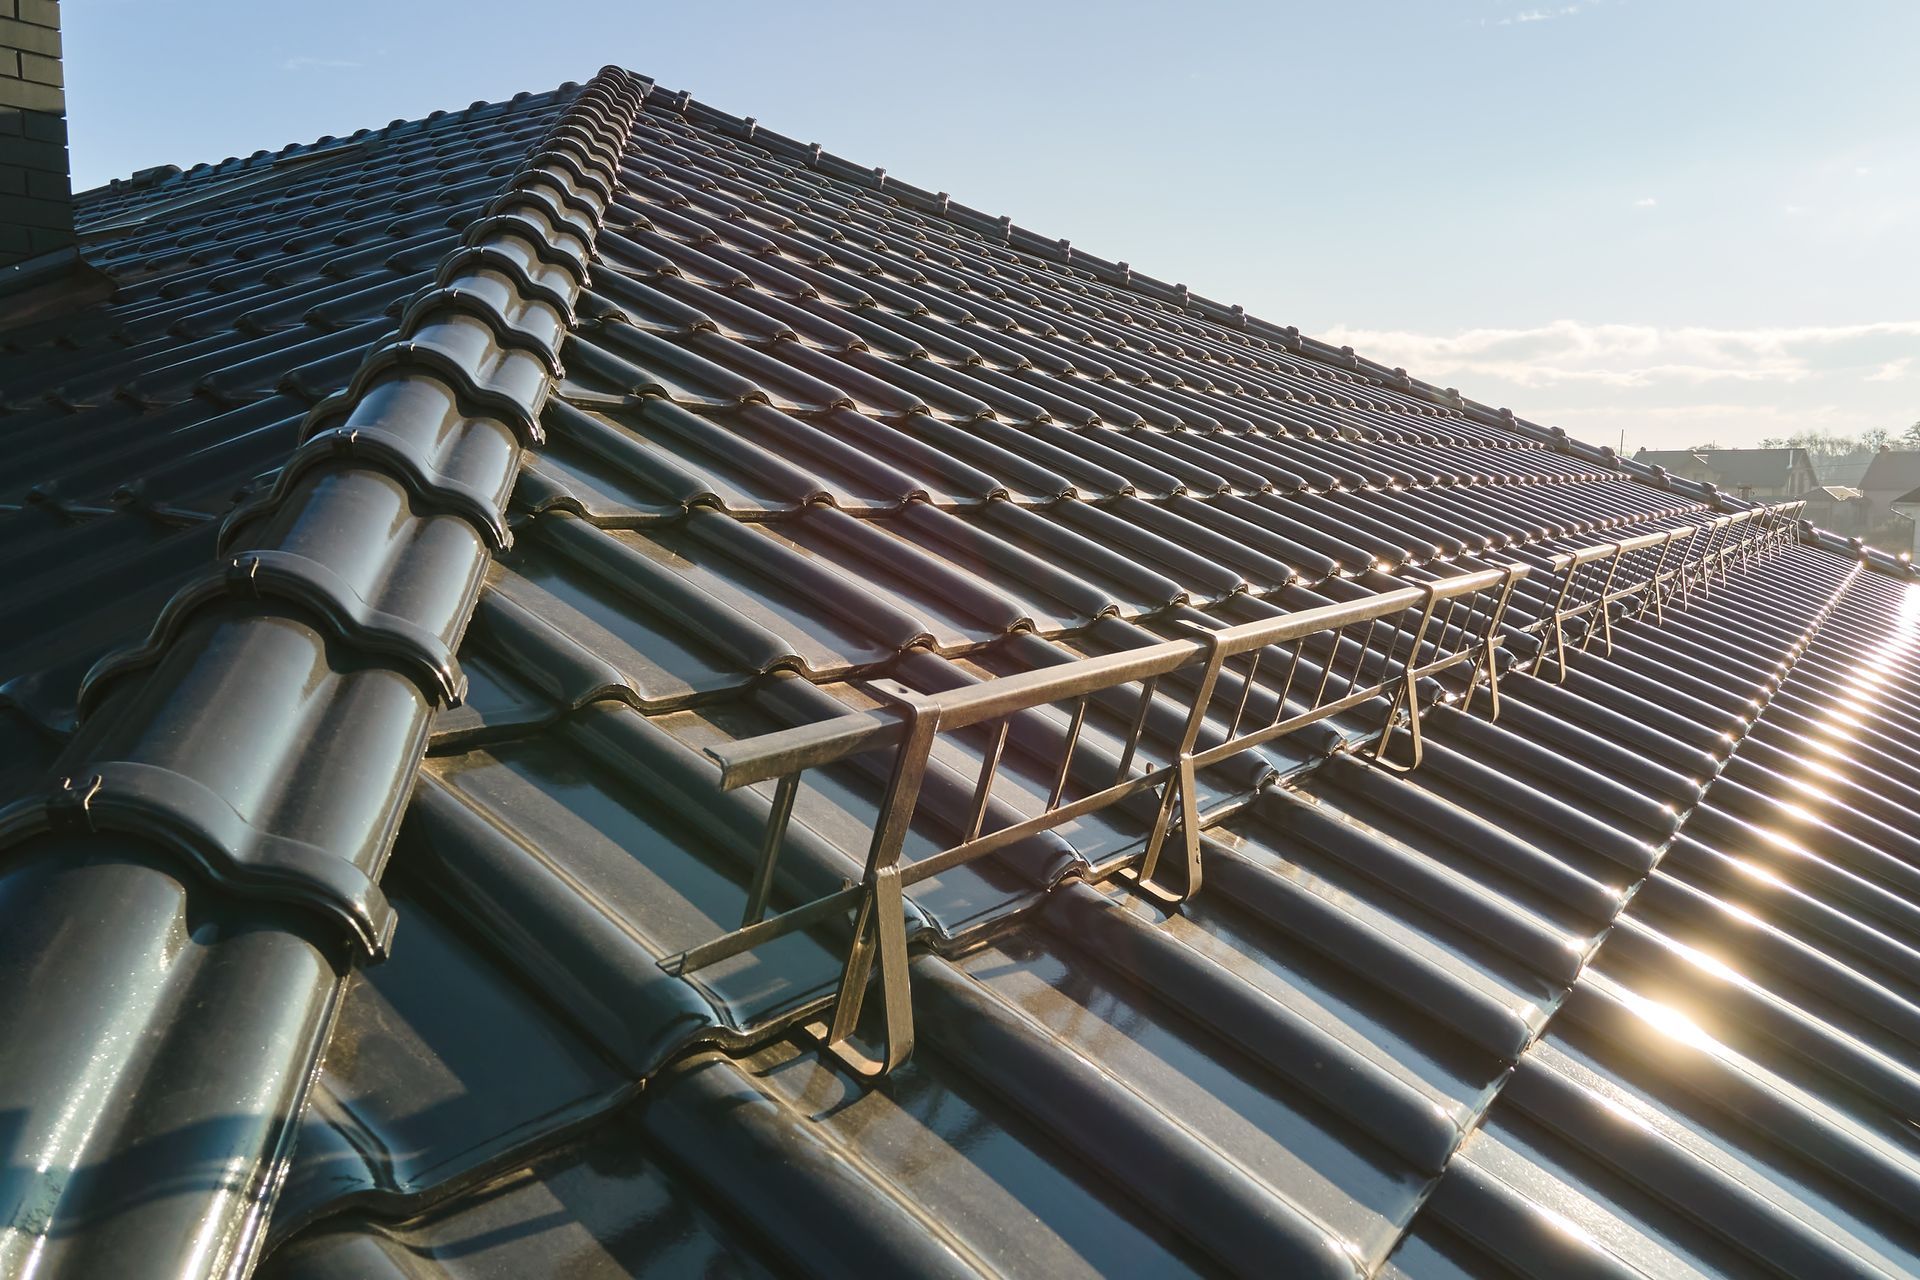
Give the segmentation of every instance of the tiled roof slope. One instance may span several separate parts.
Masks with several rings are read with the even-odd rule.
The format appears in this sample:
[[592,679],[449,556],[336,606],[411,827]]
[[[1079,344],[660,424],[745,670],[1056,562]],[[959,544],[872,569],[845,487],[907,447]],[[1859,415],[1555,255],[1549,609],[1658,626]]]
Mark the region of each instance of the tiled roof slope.
[[[1508,674],[1499,722],[1437,706],[1411,775],[1344,750],[1363,713],[1201,775],[1205,889],[1175,909],[1094,873],[1139,844],[1144,814],[1103,809],[908,893],[919,1049],[878,1084],[844,1075],[803,1038],[745,1029],[831,988],[839,955],[830,936],[797,935],[695,982],[658,961],[731,928],[748,891],[771,789],[723,791],[703,748],[883,703],[884,676],[924,693],[1519,560],[1508,647],[1526,658],[1547,615],[1551,556],[1636,533],[1701,525],[1717,498],[624,76],[513,106],[465,139],[498,141],[502,189],[561,109],[619,147],[607,200],[589,174],[551,179],[558,208],[588,217],[586,281],[571,309],[539,415],[544,443],[525,452],[505,523],[487,518],[505,487],[438,483],[467,474],[374,436],[445,438],[445,410],[356,417],[406,361],[383,365],[396,315],[366,311],[336,376],[291,383],[300,396],[345,384],[342,417],[302,404],[240,464],[247,426],[204,427],[203,448],[235,451],[235,471],[273,466],[309,411],[313,444],[226,527],[298,535],[301,487],[366,464],[388,498],[335,511],[321,565],[355,565],[354,539],[394,549],[369,587],[394,623],[433,617],[458,662],[306,594],[272,616],[280,629],[326,638],[323,678],[387,681],[407,712],[384,711],[373,694],[327,720],[307,709],[309,664],[259,674],[280,700],[240,711],[181,678],[168,657],[239,605],[176,606],[149,668],[121,661],[61,767],[98,757],[99,720],[235,738],[225,765],[240,786],[282,788],[310,841],[378,871],[385,828],[355,839],[326,827],[343,813],[387,813],[417,784],[378,891],[399,922],[391,957],[352,972],[336,1005],[329,982],[268,974],[308,997],[297,1029],[248,1022],[241,947],[340,957],[308,941],[321,911],[284,911],[142,847],[11,852],[4,910],[33,911],[44,932],[14,947],[5,999],[47,1002],[125,984],[101,935],[57,936],[137,874],[156,914],[210,913],[199,931],[156,935],[187,973],[146,1003],[143,1034],[219,1057],[221,1078],[264,1085],[261,1044],[326,1048],[274,1202],[264,1274],[385,1278],[624,1274],[1898,1274],[1917,1265],[1916,605],[1903,571],[1812,533],[1678,608],[1623,617],[1558,680]],[[196,1275],[233,1265],[186,1252],[150,1219],[204,1208],[227,1149],[181,1075],[106,1060],[98,1086],[144,1128],[49,1134],[75,1186],[100,1186],[73,1211],[30,1179],[50,1255],[84,1275],[106,1224]],[[860,875],[886,761],[850,760],[801,790],[776,901],[790,904]],[[1047,793],[1065,712],[1025,712],[1010,737],[990,822],[1005,823]],[[68,537],[173,518],[171,495],[90,518],[93,479],[52,485],[20,516]],[[988,744],[952,742],[930,777],[906,857],[938,849]],[[64,340],[124,399],[143,374],[71,317],[40,344]],[[14,684],[12,724],[64,730],[60,672]],[[1098,707],[1081,735],[1084,768],[1112,771],[1129,727]],[[257,358],[200,294],[217,379]],[[98,465],[110,488],[154,466],[49,447],[49,477]],[[340,772],[254,758],[266,721]],[[188,1170],[128,1211],[111,1194],[163,1160]],[[390,733],[382,753],[352,737],[443,705],[425,739]],[[511,403],[463,384],[461,410],[512,426]],[[99,432],[137,458],[154,410]],[[0,1060],[0,1088],[74,1095]],[[271,1181],[284,1145],[253,1140],[254,1176]],[[462,236],[450,230],[415,271],[446,271]],[[1164,752],[1178,717],[1150,714],[1146,750]],[[464,541],[456,564],[423,528],[446,520]],[[131,639],[125,615],[90,623],[101,643]],[[104,1033],[38,1011],[69,1042]],[[259,1114],[283,1118],[299,1100],[284,1089]]]
[[1858,483],[1862,489],[1878,492],[1889,490],[1903,491],[1920,484],[1920,450],[1884,448],[1875,454]]
[[[7,517],[9,742],[0,931],[0,1109],[7,1117],[5,1271],[40,1275],[229,1274],[252,1264],[352,957],[384,956],[395,918],[377,882],[411,787],[432,711],[464,688],[453,656],[504,522],[500,511],[537,418],[639,89],[617,75],[595,86],[388,129],[354,146],[194,198],[209,178],[181,181],[178,201],[110,206],[82,240],[119,287],[112,301],[9,330],[7,434],[19,506]],[[270,468],[279,478],[214,523],[232,487]],[[86,672],[103,643],[132,640]]]

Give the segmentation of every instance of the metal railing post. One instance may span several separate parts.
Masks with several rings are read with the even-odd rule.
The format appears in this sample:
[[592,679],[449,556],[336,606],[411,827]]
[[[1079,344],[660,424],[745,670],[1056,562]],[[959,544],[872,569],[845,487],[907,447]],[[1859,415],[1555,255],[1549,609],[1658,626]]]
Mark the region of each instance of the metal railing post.
[[1702,594],[1710,594],[1715,556],[1729,525],[1716,521],[1709,527],[1709,536],[1692,568],[1694,578],[1692,584],[1696,584]]
[[1662,588],[1666,565],[1674,543],[1677,539],[1679,530],[1670,530],[1661,544],[1661,550],[1649,583],[1649,587],[1636,617],[1644,617],[1649,607],[1653,609],[1656,626],[1664,622],[1664,600]]
[[[808,1028],[827,1048],[861,1076],[887,1075],[911,1054],[914,1042],[905,927],[905,909],[898,864],[941,721],[940,707],[896,680],[874,681],[873,688],[901,709],[906,717],[906,733],[900,744],[869,851],[850,946],[829,1024],[815,1023]],[[862,1011],[867,985],[877,962],[882,991],[883,1055],[877,1060],[855,1050],[850,1043]]]
[[1472,668],[1467,691],[1462,701],[1462,713],[1470,712],[1476,697],[1481,677],[1484,673],[1489,693],[1489,721],[1498,721],[1500,712],[1499,675],[1496,650],[1505,644],[1501,630],[1509,604],[1519,581],[1526,574],[1522,565],[1508,566],[1486,627],[1480,638],[1479,651]]
[[[1558,670],[1557,683],[1564,683],[1567,666],[1564,628],[1566,603],[1571,593],[1579,567],[1577,557],[1569,556],[1559,592],[1551,608],[1552,646]],[[1538,677],[1547,659],[1549,644],[1543,640],[1529,673]]]
[[[1226,656],[1219,632],[1190,622],[1188,626],[1207,647],[1206,665],[1196,687],[1192,707],[1187,718],[1170,775],[1162,790],[1159,808],[1135,879],[1138,887],[1169,901],[1181,901],[1198,891],[1202,882],[1196,778],[1193,755]],[[1180,806],[1186,881],[1185,888],[1176,892],[1155,881],[1164,842],[1172,820],[1176,798]]]
[[742,919],[742,927],[753,925],[764,918],[774,883],[776,866],[797,794],[801,773],[796,771],[781,776],[777,783],[762,848],[761,860]]
[[[1615,543],[1613,552],[1607,558],[1608,567],[1596,603],[1605,654],[1611,655],[1613,648],[1610,599],[1613,585],[1624,553],[1625,543]],[[1586,635],[1582,637],[1580,648],[1583,653],[1587,651],[1594,634],[1594,626],[1590,620]]]
[[[1409,772],[1418,767],[1423,757],[1418,681],[1419,653],[1435,610],[1438,589],[1432,583],[1428,583],[1419,622],[1413,634],[1413,641],[1394,697],[1386,713],[1379,738],[1375,745],[1373,757],[1378,764],[1398,772]],[[1386,757],[1399,714],[1404,705],[1410,737],[1410,757],[1405,765],[1396,764]]]

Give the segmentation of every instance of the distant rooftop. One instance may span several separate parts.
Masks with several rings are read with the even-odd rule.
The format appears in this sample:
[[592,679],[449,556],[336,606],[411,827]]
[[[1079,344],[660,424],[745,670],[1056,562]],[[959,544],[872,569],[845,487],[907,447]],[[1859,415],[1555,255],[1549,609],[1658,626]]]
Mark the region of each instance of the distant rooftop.
[[1812,466],[1807,451],[1801,448],[1736,448],[1703,450],[1637,450],[1634,456],[1636,461],[1677,471],[1695,462],[1710,466],[1718,476],[1717,483],[1737,489],[1784,486],[1796,465]]

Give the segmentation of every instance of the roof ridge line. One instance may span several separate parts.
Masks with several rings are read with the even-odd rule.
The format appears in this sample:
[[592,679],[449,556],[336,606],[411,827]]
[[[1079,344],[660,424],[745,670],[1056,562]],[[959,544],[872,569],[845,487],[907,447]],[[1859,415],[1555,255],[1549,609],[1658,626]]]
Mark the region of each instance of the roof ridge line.
[[[165,1025],[165,1043],[197,1042],[211,1020],[259,1053],[196,1084],[196,1104],[224,1127],[177,1177],[169,1200],[211,1246],[177,1259],[180,1275],[221,1273],[257,1252],[294,1129],[353,959],[383,958],[395,919],[377,884],[424,755],[431,716],[465,685],[450,662],[477,601],[523,450],[539,440],[538,421],[632,125],[651,83],[609,65],[580,91],[465,235],[392,336],[368,349],[348,391],[314,406],[285,482],[223,532],[246,545],[172,598],[144,645],[103,657],[83,684],[83,721],[54,768],[53,787],[0,808],[0,854],[30,839],[50,854],[40,892],[58,895],[64,869],[84,866],[116,885],[87,929],[49,947],[36,969],[47,990],[67,991],[62,966],[97,974],[105,960],[84,939],[106,936],[142,965],[218,963],[198,953],[242,933],[259,974],[242,1005],[208,1000],[165,1020],[175,985],[150,976],[128,986],[109,1021],[10,1028],[26,1043],[44,1039],[69,1057],[97,1049],[97,1038]],[[83,1071],[55,1086],[23,1061],[0,1075],[0,1097],[51,1099],[46,1119],[22,1126],[17,1141],[43,1147],[14,1157],[43,1169],[77,1166],[85,1144],[51,1117],[101,1106]],[[88,1257],[135,1256],[155,1245],[152,1224],[125,1224],[105,1205],[48,1207],[46,1221],[92,1221]],[[195,947],[180,946],[188,899],[209,892],[217,903],[252,902],[243,913],[193,912]],[[170,1054],[154,1046],[115,1083],[122,1099],[141,1099],[146,1074]],[[111,1196],[114,1178],[80,1178],[69,1186]],[[64,998],[33,1005],[46,1020],[61,1018]],[[476,513],[475,494],[490,497],[494,510]],[[143,1124],[137,1100],[120,1108]]]
[[221,177],[234,177],[254,171],[266,172],[284,161],[305,161],[348,148],[387,139],[400,132],[421,130],[475,119],[486,113],[509,110],[533,99],[550,94],[561,101],[583,89],[578,82],[568,81],[549,91],[522,91],[503,99],[477,99],[462,109],[434,109],[415,119],[397,117],[381,126],[362,126],[345,136],[326,134],[309,141],[287,142],[276,150],[260,148],[245,156],[230,156],[218,161],[200,160],[188,165],[161,163],[116,176],[74,193],[75,200],[211,184]]
[[[838,180],[861,184],[885,199],[913,210],[933,214],[975,232],[997,236],[1006,250],[1082,273],[1104,285],[1131,290],[1141,296],[1281,348],[1287,352],[1464,415],[1482,425],[1503,428],[1538,440],[1557,452],[1599,464],[1650,487],[1679,492],[1710,503],[1724,513],[1764,504],[1729,497],[1712,484],[1695,482],[1621,456],[1613,447],[1575,440],[1563,428],[1545,426],[1463,395],[1458,389],[1430,383],[1357,354],[1352,347],[1335,345],[1252,315],[1241,304],[1225,304],[1135,271],[1128,262],[1106,260],[1074,248],[1067,238],[1051,238],[1015,224],[1010,216],[994,217],[953,200],[948,192],[931,192],[890,176],[884,167],[868,166],[762,126],[755,117],[739,117],[696,100],[691,91],[679,90],[650,102],[763,149],[775,157],[812,168]],[[1802,540],[1815,547],[1858,558],[1877,572],[1908,579],[1920,577],[1920,568],[1803,522]]]
[[1297,326],[1282,326],[1251,315],[1240,304],[1225,304],[1192,292],[1184,283],[1170,284],[1134,270],[1128,262],[1106,260],[1074,248],[1067,238],[1051,238],[1014,223],[1010,215],[995,217],[953,200],[948,192],[931,192],[890,176],[884,167],[868,166],[762,126],[755,117],[738,117],[697,100],[689,90],[669,94],[666,108],[733,135],[780,158],[803,164],[839,180],[861,183],[893,203],[939,216],[972,231],[996,235],[1008,251],[1055,263],[1107,285],[1129,289],[1146,298],[1260,338],[1291,353],[1359,376],[1443,407],[1476,413],[1484,425],[1519,425],[1521,432],[1546,440],[1550,430],[1463,396],[1457,389],[1437,386],[1357,355],[1351,347],[1339,347],[1301,333]]
[[[267,597],[299,605],[304,622],[320,622],[330,641],[412,671],[427,704],[458,705],[466,685],[454,655],[478,597],[478,565],[506,540],[504,508],[524,448],[540,443],[539,412],[553,385],[572,303],[584,285],[599,215],[611,201],[613,166],[604,155],[614,123],[602,109],[628,74],[610,67],[589,84],[467,232],[430,287],[407,308],[399,329],[369,349],[348,388],[314,406],[280,480],[265,498],[236,509],[221,532],[225,558],[174,593],[144,642],[103,655],[81,682],[79,729],[61,763],[69,772],[50,795],[23,799],[0,810],[0,848],[59,823],[103,739],[138,737],[138,731],[95,722],[128,675],[168,664],[184,632],[210,603],[238,602],[242,613],[280,614]],[[401,523],[376,564],[308,545],[297,553],[273,545],[303,521],[325,520],[340,500],[330,479],[359,470],[399,482],[426,511]],[[460,601],[431,610],[397,585],[412,559],[411,525],[441,514],[455,515],[476,532],[469,564],[441,550],[433,568],[469,584]],[[393,924],[373,881],[389,841],[348,858],[365,878],[365,909],[350,910],[337,898],[311,892],[302,875],[283,874],[273,895],[343,916],[372,960],[380,958]],[[246,849],[227,848],[200,831],[198,852],[235,867],[249,862]],[[95,828],[97,789],[83,799],[85,826]],[[620,125],[629,128],[643,92],[622,110]]]

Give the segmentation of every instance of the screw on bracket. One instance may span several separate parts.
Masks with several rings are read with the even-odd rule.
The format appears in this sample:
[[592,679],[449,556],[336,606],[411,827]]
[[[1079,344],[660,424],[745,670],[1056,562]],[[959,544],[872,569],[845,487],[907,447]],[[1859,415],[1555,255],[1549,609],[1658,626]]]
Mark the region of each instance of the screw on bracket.
[[235,556],[229,566],[228,578],[230,582],[246,586],[253,595],[258,596],[258,575],[260,567],[260,557],[254,554]]
[[49,800],[49,812],[61,825],[83,827],[90,832],[95,830],[89,806],[103,787],[103,778],[97,773],[77,782],[72,776],[64,776],[57,780]]

